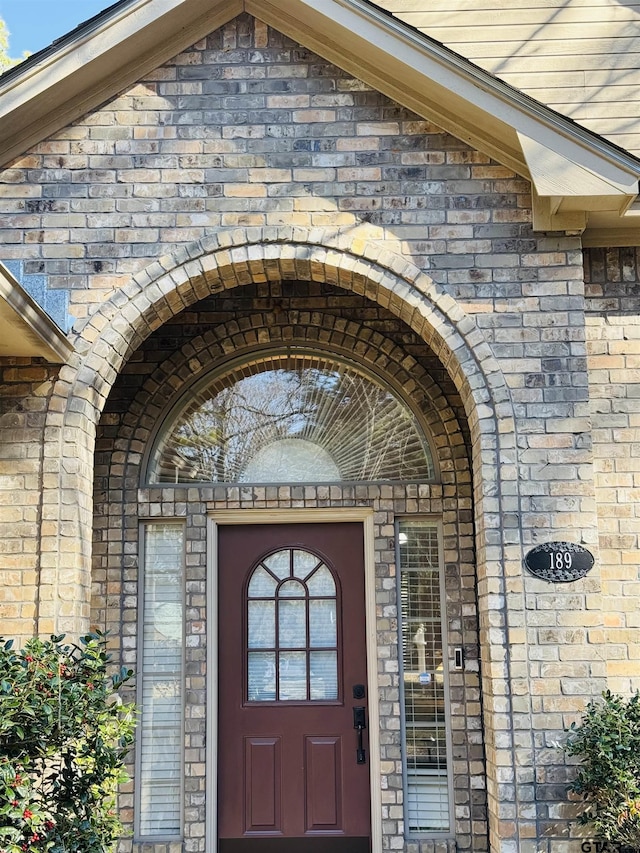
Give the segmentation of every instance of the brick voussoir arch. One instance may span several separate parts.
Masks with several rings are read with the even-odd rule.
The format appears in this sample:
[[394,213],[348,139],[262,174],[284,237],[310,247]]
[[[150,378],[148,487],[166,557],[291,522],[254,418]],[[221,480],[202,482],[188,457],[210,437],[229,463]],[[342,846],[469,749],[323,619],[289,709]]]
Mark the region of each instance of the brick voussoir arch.
[[[478,445],[474,452],[476,483],[490,483],[492,498],[502,473],[495,459],[498,445],[513,447],[515,428],[508,389],[498,364],[477,325],[449,295],[440,291],[427,275],[405,258],[372,241],[357,228],[336,229],[268,228],[237,229],[213,235],[152,262],[99,308],[75,336],[77,354],[67,368],[51,413],[51,426],[59,427],[60,413],[64,424],[71,426],[80,411],[87,417],[85,441],[89,441],[111,387],[129,356],[149,334],[177,313],[209,295],[253,282],[302,279],[323,281],[366,296],[401,318],[428,343],[448,371],[462,397],[473,436]],[[490,472],[481,471],[488,457],[492,459]]]
[[[71,413],[81,410],[87,415],[89,431],[94,429],[112,384],[129,356],[151,332],[184,309],[205,297],[253,282],[302,279],[323,281],[368,297],[405,321],[431,347],[449,373],[461,395],[476,447],[474,451],[475,480],[482,488],[487,483],[493,503],[496,498],[496,483],[501,481],[502,470],[497,463],[497,446],[514,447],[515,425],[508,389],[498,364],[477,325],[449,295],[440,291],[430,278],[407,259],[366,238],[355,228],[333,230],[286,227],[237,229],[213,235],[158,259],[136,274],[129,284],[104,303],[77,333],[75,344],[81,354],[67,374],[66,411],[63,419],[67,424]],[[488,458],[491,470],[483,473]]]
[[[93,340],[83,362],[102,339],[110,344],[110,365],[117,373],[130,354],[148,334],[178,312],[211,294],[258,281],[295,280],[323,281],[366,296],[394,313],[430,343],[460,387],[467,383],[466,399],[475,403],[478,385],[486,388],[483,402],[504,400],[508,397],[506,385],[498,365],[474,322],[448,294],[440,292],[428,276],[406,259],[358,236],[357,229],[330,230],[285,227],[237,229],[207,238],[159,259],[135,275],[130,283],[99,308],[77,335],[78,340]],[[470,422],[474,421],[474,408],[473,404],[467,409]],[[470,381],[473,374],[484,377],[484,381]],[[96,371],[105,375],[105,364]]]
[[[432,349],[448,371],[462,398],[471,430],[476,499],[476,520],[479,581],[491,577],[501,588],[504,584],[505,550],[499,523],[503,480],[514,486],[513,466],[500,462],[501,448],[515,448],[515,423],[509,393],[501,370],[477,325],[450,296],[442,292],[427,275],[405,258],[372,239],[366,225],[335,230],[288,227],[243,228],[217,233],[152,262],[98,309],[75,335],[77,356],[64,372],[65,380],[54,392],[50,414],[50,447],[44,451],[58,461],[58,484],[53,476],[48,480],[61,496],[70,479],[63,466],[64,459],[77,458],[78,466],[71,480],[78,497],[76,520],[70,525],[60,498],[49,498],[49,534],[43,536],[43,548],[55,555],[51,573],[55,578],[69,565],[69,543],[62,541],[70,528],[79,542],[73,564],[79,584],[89,579],[87,547],[92,525],[91,503],[94,430],[113,382],[131,354],[149,334],[173,316],[206,296],[255,282],[299,279],[322,281],[368,297],[405,321]],[[502,628],[490,627],[491,642],[484,649],[490,674],[484,677],[484,696],[507,697],[509,677],[508,620]],[[492,818],[497,821],[500,800],[512,800],[511,788],[498,775],[498,765],[515,767],[512,743],[488,770]],[[486,727],[494,729],[493,711],[505,703],[498,701],[494,707],[487,703]],[[489,627],[488,599],[483,603],[486,583],[479,602]],[[53,590],[50,601],[54,619],[58,590]],[[57,499],[59,518],[51,510]]]

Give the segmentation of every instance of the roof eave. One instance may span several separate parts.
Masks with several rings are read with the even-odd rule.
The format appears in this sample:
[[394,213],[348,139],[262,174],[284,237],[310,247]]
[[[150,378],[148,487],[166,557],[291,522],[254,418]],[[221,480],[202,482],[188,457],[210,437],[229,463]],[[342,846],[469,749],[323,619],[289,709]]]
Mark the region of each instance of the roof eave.
[[27,293],[4,265],[0,263],[0,357],[39,357],[53,364],[65,364],[73,352],[73,346],[62,331],[38,304]]
[[25,63],[23,73],[17,73],[20,66],[0,79],[0,166],[5,166],[35,144],[78,118],[199,40],[208,33],[237,16],[243,9],[242,0],[151,0],[139,1],[94,18],[87,27],[81,27],[39,56]]

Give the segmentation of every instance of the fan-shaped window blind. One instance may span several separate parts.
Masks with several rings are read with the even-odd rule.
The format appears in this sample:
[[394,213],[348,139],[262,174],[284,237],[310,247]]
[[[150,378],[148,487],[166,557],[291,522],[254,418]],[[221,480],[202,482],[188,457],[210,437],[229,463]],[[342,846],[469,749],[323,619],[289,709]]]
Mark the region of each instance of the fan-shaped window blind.
[[392,391],[354,366],[313,354],[301,353],[269,356],[235,368],[200,387],[167,420],[155,444],[148,470],[149,483],[258,483],[431,480],[435,474],[429,449],[410,409]]

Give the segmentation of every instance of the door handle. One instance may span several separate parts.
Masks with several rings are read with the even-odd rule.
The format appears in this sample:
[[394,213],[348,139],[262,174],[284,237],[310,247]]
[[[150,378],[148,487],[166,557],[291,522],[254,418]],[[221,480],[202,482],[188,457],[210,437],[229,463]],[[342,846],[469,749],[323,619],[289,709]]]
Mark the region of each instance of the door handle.
[[357,732],[358,737],[357,756],[357,764],[366,764],[366,753],[363,744],[363,732],[366,727],[366,718],[365,707],[361,706],[354,706],[353,710],[354,728]]

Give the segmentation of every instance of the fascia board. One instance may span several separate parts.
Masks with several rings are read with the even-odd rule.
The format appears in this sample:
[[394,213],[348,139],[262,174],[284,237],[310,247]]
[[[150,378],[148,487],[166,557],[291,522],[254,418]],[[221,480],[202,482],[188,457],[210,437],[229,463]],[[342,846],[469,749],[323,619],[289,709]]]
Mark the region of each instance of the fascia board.
[[242,0],[183,0],[138,0],[138,2],[101,21],[87,31],[83,30],[76,40],[66,43],[34,65],[27,65],[23,74],[9,75],[6,81],[0,81],[0,165],[4,165],[50,134],[65,126],[177,54],[244,11]]
[[594,212],[590,214],[588,224],[583,236],[583,246],[588,247],[621,247],[635,247],[640,246],[640,210],[636,208],[629,208],[623,217],[613,216],[610,211]]
[[0,263],[0,357],[40,357],[53,364],[61,364],[67,362],[74,349],[70,342],[59,328],[19,284],[7,269]]
[[636,247],[640,246],[640,227],[627,227],[623,224],[621,227],[617,227],[615,223],[611,223],[611,227],[588,227],[582,235],[582,244],[583,248],[602,248],[625,247]]

